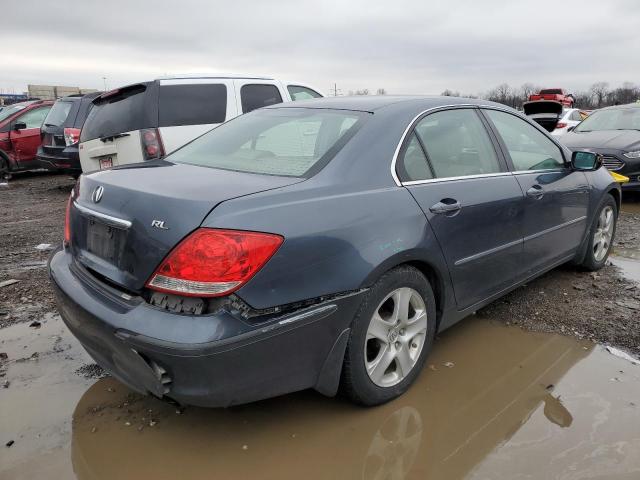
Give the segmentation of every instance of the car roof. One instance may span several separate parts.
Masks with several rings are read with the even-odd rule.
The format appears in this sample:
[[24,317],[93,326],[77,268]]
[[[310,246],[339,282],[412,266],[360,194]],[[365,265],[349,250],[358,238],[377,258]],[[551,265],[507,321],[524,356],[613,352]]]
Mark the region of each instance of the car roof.
[[186,74],[177,74],[159,77],[156,80],[180,79],[199,79],[203,78],[236,79],[245,79],[268,80],[274,80],[273,76],[257,75],[246,74],[228,73],[190,73]]
[[443,106],[464,105],[476,105],[497,106],[501,108],[509,108],[503,105],[480,99],[475,99],[460,97],[438,96],[386,95],[360,96],[349,96],[329,97],[306,100],[300,100],[293,103],[276,104],[265,108],[321,108],[373,112],[394,105],[398,108],[405,107],[408,112],[419,108],[424,110]]

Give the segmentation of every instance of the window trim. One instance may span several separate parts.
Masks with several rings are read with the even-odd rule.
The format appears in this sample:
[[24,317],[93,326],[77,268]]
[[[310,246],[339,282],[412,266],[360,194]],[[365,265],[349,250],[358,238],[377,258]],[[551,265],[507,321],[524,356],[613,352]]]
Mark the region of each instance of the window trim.
[[[520,175],[530,173],[542,173],[565,172],[571,169],[571,165],[568,161],[563,147],[554,139],[538,124],[525,117],[513,113],[505,109],[497,108],[493,106],[482,106],[479,113],[485,118],[488,125],[495,135],[499,147],[502,151],[510,172],[516,175]],[[494,110],[509,114],[525,122],[533,127],[545,136],[559,151],[564,163],[564,167],[549,169],[525,170],[517,170],[510,155],[507,147],[499,133],[497,128],[488,115],[483,112],[486,110]]]
[[[475,104],[452,104],[433,107],[423,111],[414,117],[405,130],[396,148],[391,165],[391,174],[397,186],[418,185],[424,183],[430,183],[455,180],[459,180],[469,178],[477,178],[499,176],[511,174],[509,166],[502,150],[493,131],[487,123],[485,117],[481,114],[480,109],[483,105]],[[415,131],[415,127],[425,118],[430,115],[443,111],[457,110],[458,109],[470,110],[474,111],[485,130],[494,150],[500,171],[484,174],[474,174],[452,177],[436,177],[431,161],[420,137],[416,134],[434,178],[421,180],[407,181],[400,180],[397,170],[398,161],[405,159],[399,157],[405,150],[411,136]]]

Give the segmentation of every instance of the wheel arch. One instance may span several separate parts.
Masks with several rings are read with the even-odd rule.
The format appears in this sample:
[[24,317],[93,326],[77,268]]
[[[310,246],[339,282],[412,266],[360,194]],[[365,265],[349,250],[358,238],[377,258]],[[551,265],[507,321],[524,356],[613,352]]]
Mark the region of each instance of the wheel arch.
[[607,194],[609,194],[613,197],[616,202],[617,210],[618,214],[620,213],[621,207],[621,200],[622,202],[621,194],[618,188],[610,188],[607,192]]
[[432,287],[436,303],[436,325],[439,329],[444,311],[446,310],[447,290],[446,278],[448,278],[448,271],[438,267],[436,263],[419,257],[409,256],[405,253],[400,253],[388,259],[371,273],[367,278],[364,286],[368,287],[372,285],[388,271],[401,266],[407,265],[417,269],[426,277]]

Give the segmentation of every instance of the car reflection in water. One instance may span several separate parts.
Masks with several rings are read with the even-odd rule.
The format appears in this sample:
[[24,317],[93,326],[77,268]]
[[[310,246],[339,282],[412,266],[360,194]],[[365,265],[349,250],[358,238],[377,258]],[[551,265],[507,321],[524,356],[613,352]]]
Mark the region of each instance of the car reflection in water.
[[468,320],[442,336],[420,378],[407,394],[381,407],[361,408],[348,403],[328,399],[312,392],[303,392],[243,406],[226,409],[189,409],[177,416],[174,407],[153,399],[128,395],[128,390],[112,379],[100,380],[87,391],[76,407],[73,424],[72,459],[75,472],[79,479],[177,478],[266,479],[352,479],[463,478],[490,453],[505,443],[541,408],[544,412],[543,421],[550,421],[561,427],[571,427],[572,417],[552,389],[571,367],[589,354],[593,346],[563,337],[529,333],[479,320]]

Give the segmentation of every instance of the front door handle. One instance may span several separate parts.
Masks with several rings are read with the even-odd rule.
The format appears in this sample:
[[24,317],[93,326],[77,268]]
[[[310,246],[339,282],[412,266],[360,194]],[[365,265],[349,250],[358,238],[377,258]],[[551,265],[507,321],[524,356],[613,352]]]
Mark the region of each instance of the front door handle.
[[543,197],[545,192],[544,192],[543,188],[539,185],[534,185],[525,192],[527,196],[535,199],[539,199]]
[[429,208],[429,211],[434,214],[454,214],[460,210],[461,210],[462,206],[457,200],[449,198],[445,198],[440,201]]

